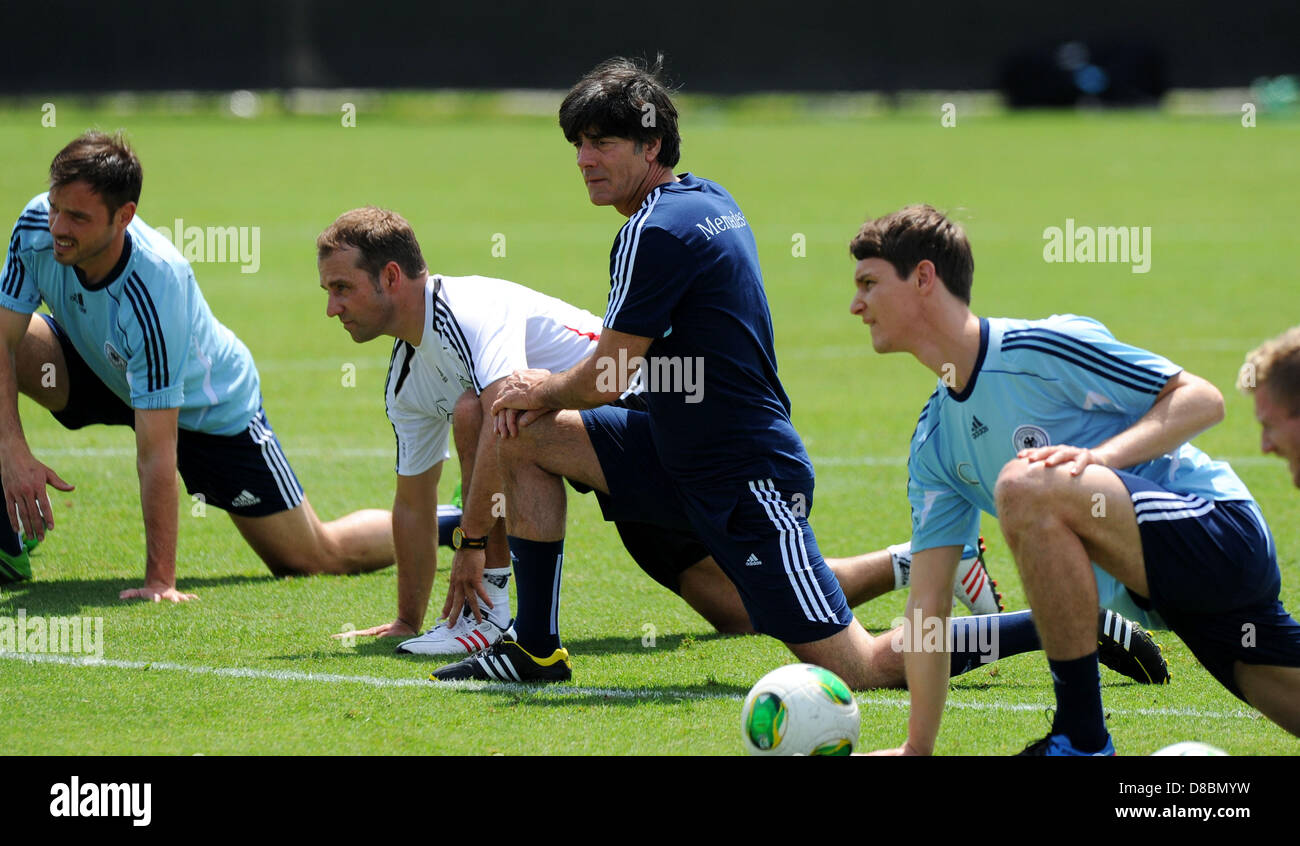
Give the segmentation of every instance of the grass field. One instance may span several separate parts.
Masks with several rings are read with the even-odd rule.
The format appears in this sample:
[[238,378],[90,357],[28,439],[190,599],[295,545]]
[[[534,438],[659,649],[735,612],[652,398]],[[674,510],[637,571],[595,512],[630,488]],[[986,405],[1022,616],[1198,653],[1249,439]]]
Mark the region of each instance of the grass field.
[[[1288,606],[1300,609],[1300,499],[1278,460],[1261,457],[1250,403],[1231,388],[1244,351],[1296,321],[1294,198],[1300,194],[1300,122],[1242,127],[1237,119],[1172,119],[1152,113],[998,115],[942,128],[937,117],[801,120],[686,109],[682,169],[719,181],[738,199],[759,240],[784,384],[819,477],[813,524],[824,552],[843,556],[907,539],[904,459],[908,438],[935,378],[907,356],[877,357],[865,329],[847,310],[853,287],[845,244],[863,218],[923,200],[949,211],[968,228],[976,258],[974,308],[981,315],[1029,317],[1076,311],[1101,319],[1120,338],[1158,351],[1219,386],[1227,400],[1227,421],[1197,440],[1212,456],[1229,458],[1273,521]],[[561,624],[576,667],[572,686],[446,690],[421,682],[430,665],[393,655],[391,642],[339,643],[329,634],[393,619],[395,573],[275,581],[218,510],[198,516],[182,493],[179,583],[202,600],[177,607],[120,603],[117,592],[142,580],[143,542],[131,433],[99,427],[69,434],[24,399],[24,429],[36,455],[78,487],[54,498],[58,526],[34,556],[35,581],[0,589],[0,615],[103,617],[103,665],[0,657],[6,712],[23,715],[21,731],[0,734],[0,754],[731,754],[739,751],[739,701],[757,677],[792,657],[765,638],[723,638],[631,564],[590,498],[571,496]],[[326,316],[314,266],[313,238],[340,212],[368,202],[397,209],[412,221],[433,271],[511,278],[603,314],[610,244],[623,218],[587,202],[568,147],[550,118],[360,114],[354,129],[334,118],[278,116],[243,121],[209,115],[118,114],[67,104],[47,129],[37,108],[0,112],[0,211],[13,217],[44,185],[52,154],[86,126],[129,129],[146,170],[140,215],[153,225],[260,226],[260,268],[244,275],[236,263],[197,263],[196,274],[213,311],[247,343],[258,362],[267,411],[316,510],[325,517],[392,502],[394,440],[382,408],[387,342],[357,346]],[[1146,754],[1178,740],[1203,739],[1236,754],[1296,754],[1300,743],[1248,710],[1212,680],[1172,633],[1162,635],[1175,683],[1155,690],[1103,671],[1104,699],[1120,754]],[[1041,654],[1014,657],[954,680],[939,754],[1009,754],[1044,733],[1052,692]],[[1043,231],[1068,219],[1080,225],[1152,227],[1150,271],[1133,274],[1128,264],[1049,264],[1043,258]],[[906,691],[863,693],[862,747],[897,745],[905,735]],[[1024,595],[994,520],[984,519],[992,569],[1011,608],[1024,608]],[[902,593],[857,608],[866,628],[882,632],[903,609]],[[449,465],[441,488],[449,495],[458,471]]]

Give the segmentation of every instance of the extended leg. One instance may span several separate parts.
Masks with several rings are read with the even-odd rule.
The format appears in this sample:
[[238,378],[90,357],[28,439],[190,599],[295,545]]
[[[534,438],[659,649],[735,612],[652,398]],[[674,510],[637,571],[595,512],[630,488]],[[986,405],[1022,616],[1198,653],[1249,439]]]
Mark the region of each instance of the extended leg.
[[323,574],[347,574],[371,571],[392,565],[394,559],[391,514],[387,511],[376,509],[357,511],[329,523],[321,522],[305,497],[299,506],[268,516],[250,517],[231,514],[231,519],[252,548],[276,576]]

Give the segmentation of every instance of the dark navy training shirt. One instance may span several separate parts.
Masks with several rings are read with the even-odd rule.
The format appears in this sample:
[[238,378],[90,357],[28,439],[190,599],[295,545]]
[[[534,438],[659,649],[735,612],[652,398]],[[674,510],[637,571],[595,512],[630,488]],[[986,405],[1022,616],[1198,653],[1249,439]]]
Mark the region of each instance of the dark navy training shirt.
[[761,479],[798,480],[813,478],[812,464],[790,420],[790,402],[778,378],[772,324],[752,230],[736,202],[720,185],[689,174],[653,189],[620,231],[611,252],[611,290],[604,326],[617,331],[655,339],[649,347],[643,379],[655,446],[665,467],[678,481],[697,485]]

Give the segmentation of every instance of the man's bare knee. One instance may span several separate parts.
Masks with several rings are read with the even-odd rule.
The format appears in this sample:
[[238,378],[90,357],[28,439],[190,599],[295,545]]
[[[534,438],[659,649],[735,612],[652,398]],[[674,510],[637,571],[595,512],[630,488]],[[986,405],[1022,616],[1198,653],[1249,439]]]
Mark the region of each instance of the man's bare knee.
[[1005,465],[999,475],[994,492],[1000,526],[1007,541],[1013,546],[1027,535],[1054,525],[1054,521],[1063,517],[1062,501],[1057,495],[1064,468],[1048,468],[1041,464],[1034,464],[1022,459],[1016,459]]
[[1000,521],[1019,515],[1026,505],[1042,494],[1040,481],[1034,477],[1030,463],[1021,459],[1015,459],[1003,466],[995,485],[994,494]]
[[498,439],[500,461],[503,466],[508,462],[513,466],[532,464],[546,468],[545,456],[557,450],[562,450],[569,445],[569,439],[574,435],[573,422],[576,418],[578,429],[582,430],[582,424],[576,412],[561,411],[553,414],[548,414],[519,429],[518,434],[513,437]]
[[553,426],[554,415],[548,415],[519,430],[518,434],[512,437],[498,439],[499,464],[503,468],[514,468],[522,466],[537,464],[541,448],[549,427]]

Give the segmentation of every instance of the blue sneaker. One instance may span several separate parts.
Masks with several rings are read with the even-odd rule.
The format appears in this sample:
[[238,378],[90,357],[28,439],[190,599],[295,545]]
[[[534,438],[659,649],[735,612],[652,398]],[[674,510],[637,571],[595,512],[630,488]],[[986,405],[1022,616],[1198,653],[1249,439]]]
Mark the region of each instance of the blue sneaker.
[[1116,752],[1111,739],[1108,734],[1105,746],[1099,751],[1090,753],[1081,751],[1075,748],[1064,734],[1048,734],[1048,735],[1028,745],[1017,756],[1077,756],[1106,757],[1115,756]]

